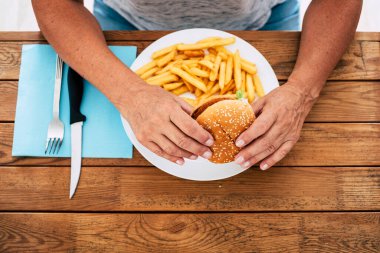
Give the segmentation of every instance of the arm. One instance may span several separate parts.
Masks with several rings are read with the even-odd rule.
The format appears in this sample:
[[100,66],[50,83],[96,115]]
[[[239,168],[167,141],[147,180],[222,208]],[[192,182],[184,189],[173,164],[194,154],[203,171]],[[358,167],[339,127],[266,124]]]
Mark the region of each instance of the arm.
[[117,107],[121,114],[127,118],[140,142],[154,152],[172,161],[180,164],[184,162],[183,157],[194,158],[199,155],[209,158],[211,153],[207,146],[212,145],[212,138],[210,134],[196,123],[188,114],[190,108],[185,102],[160,88],[148,85],[123,64],[108,48],[104,37],[99,25],[94,17],[79,1],[69,0],[33,0],[32,2],[39,26],[45,37],[63,59],[87,80],[99,89]]
[[291,149],[299,138],[302,126],[306,117],[319,95],[329,75],[332,71],[353,38],[361,12],[362,0],[338,0],[334,1],[326,0],[313,0],[305,15],[299,52],[295,66],[288,82],[253,104],[253,108],[258,118],[247,131],[241,134],[237,140],[236,145],[244,147],[235,160],[244,167],[249,167],[261,160],[260,169],[265,170],[272,166],[283,158]]

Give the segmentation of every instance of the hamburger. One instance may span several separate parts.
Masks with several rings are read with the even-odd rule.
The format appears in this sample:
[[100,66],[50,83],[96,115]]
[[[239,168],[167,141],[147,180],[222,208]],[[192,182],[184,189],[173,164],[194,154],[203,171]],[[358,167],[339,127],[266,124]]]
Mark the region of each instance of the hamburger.
[[235,144],[237,137],[249,127],[254,122],[255,118],[254,112],[248,102],[240,99],[236,99],[236,97],[232,95],[228,96],[216,96],[206,100],[197,107],[194,110],[191,115],[202,127],[212,134],[215,143],[210,147],[213,154],[209,160],[214,163],[225,163],[232,162],[240,150]]

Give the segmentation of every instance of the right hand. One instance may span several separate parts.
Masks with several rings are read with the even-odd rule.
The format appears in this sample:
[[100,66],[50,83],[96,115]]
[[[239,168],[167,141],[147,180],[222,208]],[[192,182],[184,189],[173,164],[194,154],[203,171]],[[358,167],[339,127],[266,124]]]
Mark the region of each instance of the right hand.
[[209,148],[214,142],[211,134],[200,126],[190,115],[192,107],[182,99],[166,91],[159,87],[144,84],[140,86],[139,90],[130,97],[121,98],[118,105],[121,114],[127,118],[139,142],[156,154],[180,165],[184,164],[184,158],[195,159],[199,156],[209,159],[212,154]]

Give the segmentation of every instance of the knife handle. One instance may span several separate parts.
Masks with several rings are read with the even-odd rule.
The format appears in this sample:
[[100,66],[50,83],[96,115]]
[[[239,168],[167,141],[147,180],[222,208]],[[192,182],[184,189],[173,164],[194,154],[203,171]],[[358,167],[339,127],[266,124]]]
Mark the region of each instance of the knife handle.
[[82,122],[86,120],[86,118],[80,111],[80,107],[83,94],[83,81],[84,81],[80,75],[70,67],[69,66],[68,75],[68,89],[69,93],[70,109],[70,124],[72,124],[78,122]]

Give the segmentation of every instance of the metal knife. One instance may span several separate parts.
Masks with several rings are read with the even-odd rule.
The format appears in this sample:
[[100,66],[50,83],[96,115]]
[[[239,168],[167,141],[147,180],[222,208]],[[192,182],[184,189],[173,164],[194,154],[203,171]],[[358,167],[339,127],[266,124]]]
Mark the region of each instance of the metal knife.
[[70,190],[70,199],[72,198],[76,190],[79,181],[81,170],[82,146],[82,126],[86,118],[80,111],[80,107],[83,94],[83,80],[81,76],[70,67],[68,71],[68,86],[70,105],[70,114],[71,136],[71,167]]

